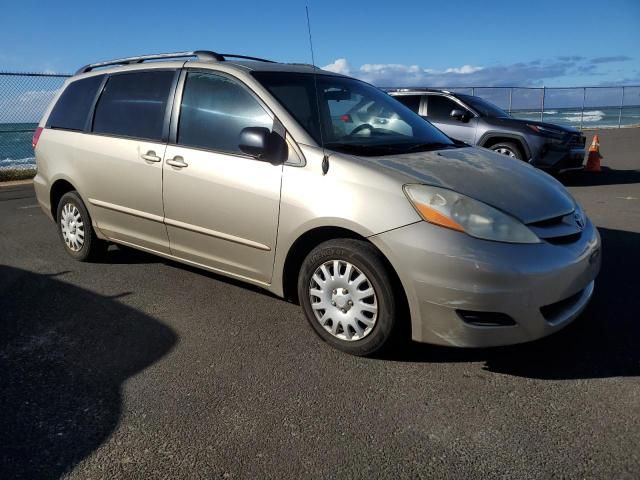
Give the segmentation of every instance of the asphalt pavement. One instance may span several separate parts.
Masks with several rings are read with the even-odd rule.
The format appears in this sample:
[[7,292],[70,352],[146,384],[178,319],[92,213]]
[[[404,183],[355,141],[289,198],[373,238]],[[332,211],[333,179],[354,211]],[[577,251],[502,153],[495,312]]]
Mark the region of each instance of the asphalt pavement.
[[256,288],[129,249],[112,246],[102,263],[79,264],[65,254],[53,225],[37,207],[31,184],[0,187],[0,478],[308,478],[603,478],[640,479],[640,129],[600,132],[606,172],[561,177],[598,227],[603,239],[603,266],[592,302],[581,318],[555,336],[521,346],[482,350],[463,350],[412,344],[381,359],[356,358],[331,349],[314,335],[299,309]]

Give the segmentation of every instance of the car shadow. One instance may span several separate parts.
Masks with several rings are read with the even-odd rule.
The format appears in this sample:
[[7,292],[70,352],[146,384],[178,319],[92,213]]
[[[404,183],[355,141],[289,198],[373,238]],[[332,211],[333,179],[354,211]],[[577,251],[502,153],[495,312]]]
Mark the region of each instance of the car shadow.
[[94,261],[94,263],[107,264],[145,264],[160,263],[164,261],[161,257],[134,248],[121,245],[112,244],[108,247],[107,251]]
[[575,379],[604,378],[618,376],[640,376],[640,275],[640,233],[599,228],[603,243],[602,267],[591,302],[583,314],[572,324],[556,334],[534,342],[516,346],[482,349],[459,349],[411,343],[408,348],[389,354],[385,359],[398,361],[435,363],[448,362],[484,362],[484,370],[497,373],[539,379]]
[[606,167],[602,167],[602,172],[596,172],[576,171],[563,173],[557,177],[565,186],[571,187],[594,186],[631,184],[640,183],[640,170],[617,170]]
[[207,277],[215,281],[221,282],[251,292],[255,292],[282,302],[286,302],[287,301],[264,288],[233,277],[207,270],[203,268],[194,266],[174,260],[168,259],[159,259],[161,262],[170,267],[190,272],[202,276]]
[[102,296],[59,280],[62,274],[46,275],[0,265],[0,478],[48,479],[58,478],[88,456],[108,438],[118,423],[122,407],[122,386],[125,380],[151,365],[169,352],[177,342],[177,336],[171,329],[153,318],[120,303],[113,297]]

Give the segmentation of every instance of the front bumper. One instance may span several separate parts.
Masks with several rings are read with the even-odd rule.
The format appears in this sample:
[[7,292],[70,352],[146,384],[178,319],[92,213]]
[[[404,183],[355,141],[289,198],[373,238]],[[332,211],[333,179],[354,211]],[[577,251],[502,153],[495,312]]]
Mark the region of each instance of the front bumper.
[[[586,306],[593,292],[594,282],[600,267],[600,236],[589,221],[578,240],[569,244],[555,245],[545,242],[538,244],[507,244],[476,239],[467,235],[423,222],[419,222],[369,238],[387,256],[401,279],[410,307],[413,339],[420,342],[465,347],[485,347],[521,343],[537,339],[558,331],[577,317]],[[492,312],[502,314],[511,318],[515,324],[507,326],[481,326],[469,323],[460,316],[459,311]]]
[[533,147],[533,155],[530,162],[535,167],[556,172],[579,169],[583,168],[584,161],[586,152],[584,142],[584,136],[579,136],[566,143],[547,139],[543,137],[536,137]]

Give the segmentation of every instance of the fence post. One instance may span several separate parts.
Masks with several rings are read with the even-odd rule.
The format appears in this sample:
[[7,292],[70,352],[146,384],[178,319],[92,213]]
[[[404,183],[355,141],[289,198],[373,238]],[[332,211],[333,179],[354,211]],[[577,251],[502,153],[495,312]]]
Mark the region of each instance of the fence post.
[[547,88],[543,86],[542,99],[541,104],[540,121],[543,121],[545,101],[546,89]]
[[509,108],[508,113],[511,114],[512,108],[512,98],[513,88],[510,88],[509,91]]
[[472,96],[475,96],[475,87],[472,87]]
[[583,128],[584,110],[585,106],[586,92],[586,87],[583,87],[583,95],[581,111],[580,126],[580,130],[584,129]]
[[619,114],[618,128],[621,128],[621,121],[622,113],[624,106],[625,91],[625,87],[623,85],[622,90],[622,96],[621,103],[620,107]]

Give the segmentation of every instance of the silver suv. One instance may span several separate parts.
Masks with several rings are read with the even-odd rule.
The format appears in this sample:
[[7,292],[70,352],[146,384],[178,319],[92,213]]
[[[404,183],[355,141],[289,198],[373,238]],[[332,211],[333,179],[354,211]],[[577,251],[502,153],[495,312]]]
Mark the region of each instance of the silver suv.
[[582,169],[585,153],[585,136],[576,128],[529,120],[517,119],[495,105],[479,97],[441,90],[423,89],[387,89],[388,93],[406,106],[426,119],[449,136],[472,145],[478,145],[519,160],[525,161],[536,167],[551,173],[560,173],[565,171]]
[[126,245],[254,284],[300,304],[313,330],[332,346],[356,355],[373,354],[408,332],[415,341],[469,347],[500,345],[529,341],[560,330],[578,316],[590,299],[600,264],[599,234],[576,202],[558,181],[528,165],[498,154],[454,141],[390,96],[369,84],[315,68],[203,51],[126,58],[82,67],[65,85],[44,116],[33,139],[39,171],[34,181],[38,202],[57,225],[65,250],[81,262],[105,253],[107,242]]

